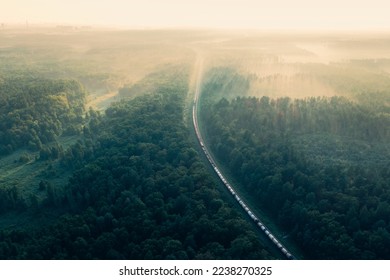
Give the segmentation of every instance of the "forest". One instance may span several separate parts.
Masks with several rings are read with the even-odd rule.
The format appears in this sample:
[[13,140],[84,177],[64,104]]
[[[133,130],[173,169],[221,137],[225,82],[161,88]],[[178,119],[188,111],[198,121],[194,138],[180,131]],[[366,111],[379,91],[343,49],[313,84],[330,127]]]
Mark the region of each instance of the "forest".
[[191,143],[189,131],[185,128],[182,117],[187,87],[186,75],[183,71],[174,83],[166,79],[163,87],[157,87],[154,92],[123,102],[116,103],[106,109],[104,116],[91,109],[85,118],[82,139],[65,150],[60,156],[61,165],[74,171],[66,186],[62,189],[53,188],[48,182],[42,181],[38,186],[48,194],[45,199],[30,207],[15,207],[22,197],[12,196],[14,208],[19,211],[30,212],[35,216],[48,212],[63,209],[55,220],[42,227],[30,226],[26,228],[0,230],[0,259],[268,259],[272,257],[259,241],[257,234],[235,209],[228,205]]
[[36,78],[29,78],[4,79],[0,84],[0,155],[9,154],[19,148],[26,147],[33,151],[41,150],[44,145],[54,141],[61,135],[73,135],[80,132],[83,117],[86,94],[81,84],[73,80],[48,80]]
[[390,116],[390,60],[388,35],[272,33],[255,31],[246,33],[209,30],[136,30],[33,28],[27,30],[4,27],[0,32],[0,259],[279,259],[284,257],[244,212],[211,167],[195,134],[191,116],[197,84],[201,88],[197,119],[206,145],[225,177],[272,233],[299,259],[390,259]]
[[284,231],[288,232],[291,237],[305,253],[306,257],[312,259],[388,259],[390,255],[390,206],[389,202],[390,166],[390,117],[382,107],[373,107],[371,103],[353,102],[344,97],[313,97],[302,99],[260,97],[233,97],[226,99],[222,87],[237,80],[237,85],[241,85],[243,79],[238,75],[221,75],[230,71],[215,71],[219,76],[205,84],[201,116],[208,142],[212,151],[217,159],[240,184],[242,190],[273,217]]

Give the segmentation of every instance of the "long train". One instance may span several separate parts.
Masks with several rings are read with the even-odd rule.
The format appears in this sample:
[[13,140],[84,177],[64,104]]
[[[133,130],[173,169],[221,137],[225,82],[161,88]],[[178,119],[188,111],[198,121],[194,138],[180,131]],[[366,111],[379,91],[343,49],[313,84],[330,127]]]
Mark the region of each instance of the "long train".
[[214,160],[211,156],[204,144],[203,140],[198,127],[197,116],[196,117],[197,110],[196,105],[197,107],[197,96],[195,96],[193,107],[193,123],[195,130],[195,132],[201,147],[208,160],[219,177],[225,186],[233,196],[235,199],[246,212],[249,216],[255,223],[267,236],[277,247],[288,259],[296,259],[281,243],[260,220],[249,208],[246,204],[237,193],[236,193],[234,189],[222,174],[216,165]]

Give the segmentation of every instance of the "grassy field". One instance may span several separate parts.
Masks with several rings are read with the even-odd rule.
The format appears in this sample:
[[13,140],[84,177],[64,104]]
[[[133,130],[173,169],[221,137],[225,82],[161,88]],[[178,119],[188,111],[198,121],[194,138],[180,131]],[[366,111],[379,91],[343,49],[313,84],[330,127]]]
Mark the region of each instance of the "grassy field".
[[[61,188],[66,184],[71,172],[60,166],[58,160],[49,161],[39,160],[39,152],[32,152],[28,150],[21,149],[9,155],[0,158],[0,186],[4,188],[17,187],[20,191],[24,198],[29,199],[31,195],[36,196],[40,200],[46,197],[46,192],[42,190],[39,190],[39,183],[43,180],[50,182],[54,187]],[[58,143],[65,149],[76,142],[80,138],[76,136],[68,136],[58,138]],[[28,160],[22,160],[25,156]]]

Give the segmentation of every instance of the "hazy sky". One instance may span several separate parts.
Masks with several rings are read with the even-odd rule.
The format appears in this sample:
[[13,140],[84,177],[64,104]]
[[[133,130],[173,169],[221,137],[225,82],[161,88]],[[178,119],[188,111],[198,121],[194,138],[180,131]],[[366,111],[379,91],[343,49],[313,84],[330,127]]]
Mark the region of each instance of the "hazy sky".
[[172,27],[263,28],[319,28],[362,29],[379,28],[390,29],[390,1],[386,0],[326,0],[322,1],[312,0],[0,0],[0,23],[51,23],[94,25],[118,25],[132,27]]

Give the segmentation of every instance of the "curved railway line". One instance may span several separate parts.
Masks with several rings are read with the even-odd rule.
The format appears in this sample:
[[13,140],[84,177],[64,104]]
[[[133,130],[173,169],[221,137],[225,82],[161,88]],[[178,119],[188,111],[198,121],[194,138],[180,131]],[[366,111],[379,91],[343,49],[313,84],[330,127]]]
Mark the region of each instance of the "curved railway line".
[[260,229],[272,242],[282,253],[288,259],[297,259],[287,249],[271,232],[263,222],[258,218],[244,201],[237,193],[234,187],[230,184],[217,166],[217,165],[204,143],[198,124],[198,104],[200,93],[201,82],[203,65],[203,59],[198,59],[197,71],[196,84],[192,109],[192,113],[193,123],[196,135],[200,145],[207,159],[218,176],[224,185],[235,199],[248,215]]

